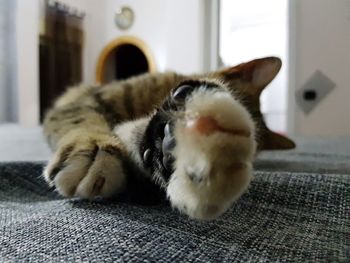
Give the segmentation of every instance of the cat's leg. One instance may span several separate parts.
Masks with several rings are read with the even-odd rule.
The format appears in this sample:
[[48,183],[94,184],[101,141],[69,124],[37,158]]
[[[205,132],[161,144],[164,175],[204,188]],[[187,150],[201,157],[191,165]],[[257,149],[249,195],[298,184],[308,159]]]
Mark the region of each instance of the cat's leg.
[[222,84],[210,81],[189,81],[183,83],[173,91],[163,106],[153,118],[145,134],[142,150],[140,154],[144,156],[145,167],[151,161],[150,168],[156,181],[160,183],[165,189],[172,206],[191,217],[201,219],[209,219],[214,218],[226,211],[234,201],[238,199],[248,187],[252,177],[252,162],[256,152],[255,129],[253,121],[248,112]]
[[91,131],[88,132],[84,129],[75,129],[70,132],[61,139],[58,144],[58,149],[44,170],[44,176],[47,182],[58,190],[59,193],[66,197],[77,196],[90,199],[98,196],[107,197],[111,196],[121,191],[125,188],[126,180],[126,174],[123,167],[123,160],[127,154],[124,145],[116,135]]

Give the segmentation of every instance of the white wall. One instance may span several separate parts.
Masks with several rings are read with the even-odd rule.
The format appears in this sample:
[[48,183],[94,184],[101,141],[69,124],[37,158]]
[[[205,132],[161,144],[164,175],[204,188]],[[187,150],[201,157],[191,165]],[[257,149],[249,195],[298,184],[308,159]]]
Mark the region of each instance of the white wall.
[[[16,35],[17,41],[16,45],[17,59],[16,63],[17,71],[18,106],[18,120],[22,125],[29,126],[33,126],[39,124],[39,33],[42,28],[44,5],[44,0],[17,0],[16,17]],[[83,81],[87,83],[94,82],[94,61],[90,58],[94,50],[94,39],[101,39],[105,30],[101,30],[103,26],[106,9],[104,5],[105,1],[87,0],[62,0],[61,2],[65,3],[82,11],[86,12],[85,27],[87,30],[85,36],[84,54],[83,57],[85,67],[83,73]]]
[[290,129],[293,133],[305,135],[350,135],[350,105],[349,101],[350,97],[350,73],[349,69],[350,61],[350,1],[346,0],[339,0],[335,1],[331,0],[301,0],[293,1],[291,7],[292,30],[291,41],[291,57],[295,57],[291,65],[293,66],[291,78],[292,82],[295,86],[291,88],[291,95],[295,97],[295,91],[302,87],[316,70],[320,70],[336,83],[336,88],[309,114],[304,114],[300,108],[294,103],[293,97],[291,97],[291,105],[296,109],[289,115],[292,119]]
[[179,1],[167,0],[167,5],[166,14],[167,20],[165,20],[167,25],[165,37],[166,41],[166,57],[167,61],[166,65],[166,69],[169,69],[184,73],[197,73],[205,70],[204,65],[204,29],[204,18],[204,1],[200,0],[181,0]]
[[[106,10],[103,22],[99,30],[103,32],[100,37],[91,39],[90,59],[89,71],[94,72],[98,57],[102,49],[112,40],[123,35],[130,35],[135,36],[143,40],[149,47],[155,59],[156,64],[158,71],[170,70],[174,70],[185,73],[190,73],[203,71],[203,22],[203,1],[199,0],[149,0],[145,1],[141,0],[106,0]],[[135,14],[135,20],[133,25],[128,31],[122,31],[117,28],[114,23],[114,16],[116,11],[124,5],[127,5],[133,9]]]
[[6,15],[3,13],[6,12],[5,2],[2,0],[0,2],[0,123],[6,121],[7,116],[6,107],[6,96],[7,98],[6,89],[6,83],[5,76],[7,72],[6,69],[6,61],[5,52],[6,48],[5,35],[7,30],[6,29]]
[[[94,83],[97,60],[102,50],[110,41],[123,35],[132,35],[144,40],[153,54],[158,71],[173,70],[184,73],[202,72],[205,68],[203,63],[204,47],[204,2],[200,0],[106,0],[101,1],[95,0],[60,0],[68,5],[86,13],[84,24],[85,30],[83,83]],[[41,20],[44,4],[43,0],[18,0],[17,18],[18,58],[19,122],[26,125],[37,125],[39,118],[38,47],[38,35],[41,29]],[[115,26],[114,19],[115,12],[124,4],[134,9],[135,15],[135,22],[130,30],[122,31]]]
[[15,11],[15,2],[11,1],[4,0],[0,0],[0,123],[4,122],[13,121],[17,118],[16,105],[17,103],[15,98],[16,92],[15,77],[15,66],[16,66],[14,62],[15,58],[15,27],[14,23]]
[[[62,2],[86,12],[85,23],[84,68],[83,81],[86,83],[94,83],[96,67],[99,56],[104,47],[109,43],[120,36],[127,35],[135,36],[143,40],[148,46],[153,54],[158,71],[173,70],[184,73],[200,72],[204,70],[203,65],[203,56],[204,52],[203,45],[203,11],[204,13],[203,1],[199,0],[179,0],[175,1],[171,0],[109,0],[99,1],[93,0],[63,0]],[[134,10],[135,16],[135,20],[133,25],[129,30],[123,31],[117,28],[114,22],[114,16],[118,9],[125,5],[130,7]]]
[[37,125],[39,121],[39,83],[38,79],[39,75],[38,66],[39,52],[39,41],[38,37],[39,31],[39,0],[17,0],[16,29],[17,72],[18,105],[18,118],[20,123],[27,126]]
[[231,66],[257,58],[269,56],[276,56],[281,58],[283,62],[282,68],[277,76],[263,93],[261,99],[262,112],[269,127],[273,130],[279,132],[286,132],[287,126],[286,114],[287,110],[287,77],[288,67],[287,44],[288,29],[287,24],[287,0],[221,0],[220,47],[220,55],[223,62],[226,66]]

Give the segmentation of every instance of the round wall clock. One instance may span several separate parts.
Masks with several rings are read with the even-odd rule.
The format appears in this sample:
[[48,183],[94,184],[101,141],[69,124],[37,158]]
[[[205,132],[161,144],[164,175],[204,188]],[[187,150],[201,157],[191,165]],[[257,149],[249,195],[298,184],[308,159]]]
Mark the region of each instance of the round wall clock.
[[118,28],[122,30],[126,30],[130,28],[132,25],[134,21],[134,13],[132,9],[130,7],[124,6],[119,9],[115,15],[115,22]]

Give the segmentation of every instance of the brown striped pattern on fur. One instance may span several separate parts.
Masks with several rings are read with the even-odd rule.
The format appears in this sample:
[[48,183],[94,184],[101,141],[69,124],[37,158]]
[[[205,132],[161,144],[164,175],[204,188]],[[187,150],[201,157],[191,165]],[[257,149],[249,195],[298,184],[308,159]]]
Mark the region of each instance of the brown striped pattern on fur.
[[[44,122],[44,128],[46,136],[52,148],[55,149],[59,139],[72,129],[83,128],[88,132],[90,130],[97,130],[107,133],[117,124],[124,121],[138,118],[150,114],[163,100],[172,88],[185,79],[204,77],[219,79],[227,83],[229,88],[248,110],[252,115],[257,125],[258,131],[257,137],[259,144],[259,149],[283,149],[294,148],[295,144],[287,138],[274,133],[268,129],[264,121],[260,108],[259,98],[262,90],[265,88],[278,72],[280,67],[280,61],[276,58],[266,58],[256,60],[233,67],[207,74],[201,75],[185,76],[174,73],[148,74],[143,75],[126,80],[109,84],[102,87],[80,86],[72,88],[65,93],[56,103],[54,108],[49,111]],[[276,63],[276,68],[274,72],[267,74],[266,79],[257,83],[254,82],[254,72],[268,63]]]
[[185,78],[174,73],[166,73],[164,74],[148,74],[132,78],[125,81],[115,82],[102,87],[96,87],[82,86],[74,87],[67,91],[56,103],[53,109],[48,112],[44,121],[44,131],[51,147],[55,149],[58,142],[68,131],[78,128],[86,129],[86,133],[90,130],[97,130],[102,132],[109,133],[116,124],[150,114],[163,100],[172,88],[180,81]]

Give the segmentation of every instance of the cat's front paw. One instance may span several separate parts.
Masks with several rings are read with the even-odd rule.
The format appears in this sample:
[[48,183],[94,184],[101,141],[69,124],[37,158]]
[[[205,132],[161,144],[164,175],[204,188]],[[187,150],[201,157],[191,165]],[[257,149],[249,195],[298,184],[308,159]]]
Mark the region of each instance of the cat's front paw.
[[176,145],[171,153],[175,157],[174,170],[166,187],[167,196],[174,207],[193,218],[202,219],[212,219],[226,211],[242,194],[248,187],[252,177],[252,162],[256,152],[255,129],[254,124],[247,110],[219,83],[204,82],[192,83],[181,86],[173,92],[170,104],[176,105],[178,109],[173,129]]
[[88,132],[82,130],[71,133],[65,136],[60,143],[58,148],[53,157],[49,162],[44,171],[45,180],[51,185],[55,187],[60,194],[67,197],[77,196],[90,199],[99,196],[104,197],[108,197],[121,191],[124,187],[126,179],[122,164],[123,153],[124,149],[118,138],[108,134]]

